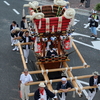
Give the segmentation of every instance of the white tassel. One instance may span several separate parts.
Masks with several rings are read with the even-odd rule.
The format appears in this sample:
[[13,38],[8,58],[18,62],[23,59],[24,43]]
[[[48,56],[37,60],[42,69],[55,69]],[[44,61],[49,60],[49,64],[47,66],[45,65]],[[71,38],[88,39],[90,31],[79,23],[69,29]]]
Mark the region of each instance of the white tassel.
[[38,34],[38,31],[36,23],[34,21],[34,28],[37,34]]
[[50,19],[48,18],[46,18],[46,24],[48,23],[48,25],[46,25],[46,32],[46,33],[50,31]]
[[25,14],[25,9],[23,7],[23,15],[22,15],[24,18]]
[[34,51],[37,52],[38,51],[37,44],[37,36],[35,40],[34,47],[35,48]]
[[42,6],[40,6],[40,9],[42,13]]
[[74,18],[72,18],[70,23],[73,27],[74,25]]
[[53,12],[54,12],[53,9],[53,5],[51,5],[52,11]]
[[25,20],[25,28],[28,28],[27,20]]
[[57,31],[61,31],[62,23],[59,23],[60,22],[62,22],[62,17],[59,17],[58,20],[58,25]]
[[73,26],[74,26],[74,18],[72,18],[68,26],[67,30],[70,30],[70,27]]

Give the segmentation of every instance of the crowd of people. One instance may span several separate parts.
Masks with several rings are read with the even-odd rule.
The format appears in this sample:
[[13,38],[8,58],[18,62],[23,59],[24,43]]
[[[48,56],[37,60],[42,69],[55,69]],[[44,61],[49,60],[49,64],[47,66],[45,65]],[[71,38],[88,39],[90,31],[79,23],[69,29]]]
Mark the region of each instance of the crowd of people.
[[[61,81],[56,84],[56,86],[55,90],[57,90],[61,91],[61,93],[55,94],[48,89],[46,88],[46,84],[44,82],[40,82],[38,89],[35,91],[34,96],[34,100],[49,100],[49,98],[53,98],[55,100],[60,100],[58,99],[63,100],[69,99],[67,97],[67,92],[68,94],[69,90],[73,88],[73,86],[70,81],[67,80],[67,77],[63,76],[61,79]],[[29,94],[30,92],[30,86],[27,84],[33,82],[32,76],[28,73],[28,69],[24,69],[24,73],[21,74],[20,77],[19,87],[21,92],[21,99],[24,100],[29,100],[28,92]],[[89,80],[89,85],[92,86],[97,86],[97,88],[93,88],[88,90],[88,95],[87,99],[89,100],[93,100],[93,99],[95,95],[99,88],[100,91],[100,74],[96,71],[92,73],[92,75]]]
[[[15,51],[19,51],[19,49],[17,45],[16,45],[18,42],[19,41],[23,43],[29,42],[33,42],[34,41],[34,37],[31,35],[34,34],[34,30],[33,29],[30,33],[29,31],[26,19],[25,17],[22,17],[22,21],[20,22],[20,26],[15,22],[17,21],[12,21],[12,24],[10,25],[11,39],[11,46],[13,46],[15,47],[11,50]],[[26,63],[28,63],[28,59],[29,53],[30,45],[26,45],[22,46],[25,59]]]
[[[47,90],[46,86],[44,82],[42,82],[39,84],[39,88],[35,91],[34,96],[34,100],[49,100],[49,98],[54,98],[54,100],[59,100],[56,98],[60,98],[62,100],[66,100],[64,99],[66,96],[68,91],[72,88],[74,87],[72,85],[69,81],[68,82],[66,77],[62,77],[61,80],[61,82],[58,82],[56,88],[56,90],[62,91],[62,93],[59,93],[58,96],[52,92],[48,89]],[[30,92],[30,86],[27,84],[33,82],[33,80],[31,76],[28,72],[28,69],[24,69],[24,73],[21,74],[20,77],[19,87],[21,92],[21,99],[24,100],[29,100],[28,92],[29,94]]]
[[[57,83],[56,90],[58,90],[62,92],[57,94],[57,95],[52,92],[48,89],[46,87],[45,83],[41,82],[39,85],[38,89],[35,91],[34,96],[34,100],[49,100],[49,98],[54,98],[52,99],[57,100],[59,98],[61,100],[66,100],[67,96],[67,92],[71,89],[73,88],[73,86],[70,82],[69,80],[68,82],[66,77],[62,77],[60,82]],[[20,26],[15,22],[17,21],[12,21],[12,24],[10,25],[11,39],[11,46],[14,46],[13,51],[19,51],[19,49],[17,45],[14,45],[18,43],[18,41],[25,43],[28,42],[32,42],[34,41],[34,37],[31,36],[29,31],[27,30],[24,32],[20,30],[26,29],[28,28],[27,21],[26,23],[26,18],[24,17],[22,17],[22,21],[20,22]],[[26,84],[33,82],[33,80],[31,76],[28,72],[28,69],[24,69],[24,74],[23,72],[20,76],[20,81],[19,86],[21,93],[21,99],[24,100],[29,100],[28,92],[29,94],[30,92],[30,86]],[[89,100],[93,100],[94,97],[96,93],[100,87],[100,75],[99,73],[95,71],[92,75],[89,80],[89,85],[92,86],[97,86],[97,88],[93,88],[88,90],[88,95],[87,99]],[[96,11],[92,11],[94,12],[89,16],[88,21],[89,21],[92,35],[89,37],[94,37],[94,40],[98,39],[97,38],[97,32],[96,28],[98,27],[99,18]],[[28,63],[28,59],[29,53],[30,45],[24,45],[23,47],[23,51],[26,63]],[[56,51],[56,50],[53,49],[53,45],[49,45],[49,50],[47,51],[47,55],[45,56],[49,57],[56,56],[58,55]],[[83,4],[85,0],[81,0],[80,5],[81,6],[83,6]],[[34,34],[34,29],[33,32]]]

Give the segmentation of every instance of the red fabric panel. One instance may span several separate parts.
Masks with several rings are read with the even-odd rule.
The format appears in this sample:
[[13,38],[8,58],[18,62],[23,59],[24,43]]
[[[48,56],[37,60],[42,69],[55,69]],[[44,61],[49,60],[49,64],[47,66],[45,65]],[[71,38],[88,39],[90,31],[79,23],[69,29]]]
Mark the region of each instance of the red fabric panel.
[[[64,24],[63,22],[62,26],[64,27],[61,28],[66,28],[69,24],[70,23],[66,23]],[[50,28],[51,29],[53,25],[54,25],[56,29],[58,26],[58,24],[54,23],[56,24],[53,24]],[[44,23],[41,27],[41,30],[45,28],[45,27]],[[39,24],[38,23],[37,28],[39,28]]]
[[[58,21],[58,17],[51,17],[50,20],[50,22],[55,21],[59,22]],[[69,22],[70,20],[71,19],[67,19],[64,17],[62,17],[62,20],[65,21]],[[40,19],[35,19],[33,20],[37,23],[38,23]],[[41,19],[44,23],[45,19],[45,18],[44,18]]]
[[[39,30],[39,33],[45,33],[45,29],[41,29],[43,30]],[[66,31],[65,27],[64,29],[61,29],[61,31]],[[49,31],[52,32],[52,30]],[[57,32],[57,30],[54,31]]]
[[[39,33],[45,33],[46,20],[47,19],[43,18],[42,19],[37,20],[39,19],[34,19],[34,23],[36,23],[37,27]],[[54,32],[58,31],[57,30],[58,24],[58,17],[51,17],[50,20],[50,32],[52,32],[52,27],[54,24]],[[67,26],[68,27],[70,20],[71,19],[67,19],[64,17],[62,17],[62,24],[61,31],[66,31]],[[41,28],[42,29],[38,29],[39,27],[39,21],[41,20],[41,25],[42,23]]]

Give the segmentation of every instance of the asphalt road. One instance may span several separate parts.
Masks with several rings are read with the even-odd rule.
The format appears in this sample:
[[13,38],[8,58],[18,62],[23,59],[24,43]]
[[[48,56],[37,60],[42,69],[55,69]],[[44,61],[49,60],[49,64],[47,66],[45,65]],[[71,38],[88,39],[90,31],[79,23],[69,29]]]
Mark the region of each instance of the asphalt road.
[[[23,4],[28,3],[27,1],[23,0],[8,0],[6,1],[10,4],[3,3],[5,2],[1,0],[0,3],[0,24],[0,100],[20,100],[19,96],[19,92],[18,87],[19,79],[20,75],[23,70],[23,67],[21,59],[20,54],[19,52],[14,52],[12,51],[13,47],[11,47],[10,38],[10,34],[9,27],[12,21],[14,20],[19,24],[21,20]],[[100,58],[99,53],[100,55],[100,50],[94,49],[87,46],[82,45],[78,43],[76,43],[76,45],[87,63],[87,64],[91,66],[90,68],[85,69],[81,69],[72,71],[73,75],[78,76],[91,74],[92,72],[96,70],[96,71],[100,72]],[[89,28],[84,29],[84,24],[88,23],[87,22],[87,16],[79,15],[76,14],[75,19],[79,20],[73,28],[74,28],[76,33],[84,34],[89,36],[90,35],[90,31]],[[74,53],[69,56],[69,57],[71,60],[72,61],[68,62],[69,66],[79,66],[83,64],[80,62],[78,57],[76,53]],[[88,38],[81,36],[73,36],[75,40],[77,40],[90,45],[92,46],[91,40],[92,41],[94,41],[90,38]],[[34,61],[35,61],[33,52],[31,51],[30,50],[30,55],[29,57],[30,61],[28,65],[29,70],[34,70]],[[84,94],[82,98],[79,98],[76,94],[76,98],[72,98],[72,93],[71,91],[68,95],[69,100],[86,100]],[[37,86],[31,86],[31,92],[35,91],[37,88]],[[97,98],[100,98],[99,92],[98,92],[95,97],[94,100],[100,100]],[[14,12],[13,9],[15,9],[19,12],[18,13]],[[34,75],[33,74],[33,79],[36,80],[36,76]],[[84,79],[84,81],[88,82],[88,79]],[[30,100],[33,100],[33,97],[30,97]],[[46,4],[47,2],[44,3],[42,0],[42,3]],[[98,34],[98,37],[100,37],[100,34]],[[56,84],[54,84],[54,89]],[[100,31],[97,32],[100,33]],[[18,14],[19,13],[21,14]]]

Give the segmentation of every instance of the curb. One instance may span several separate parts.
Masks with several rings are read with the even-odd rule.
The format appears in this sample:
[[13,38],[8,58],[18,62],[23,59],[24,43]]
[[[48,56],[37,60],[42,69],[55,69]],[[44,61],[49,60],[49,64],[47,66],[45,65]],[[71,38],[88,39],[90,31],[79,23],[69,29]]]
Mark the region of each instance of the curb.
[[88,10],[82,9],[74,8],[77,14],[88,16],[93,12]]
[[[92,14],[92,10],[88,10],[82,9],[74,8],[77,14],[88,16],[91,14]],[[100,16],[100,13],[96,12],[98,13],[96,14]]]

